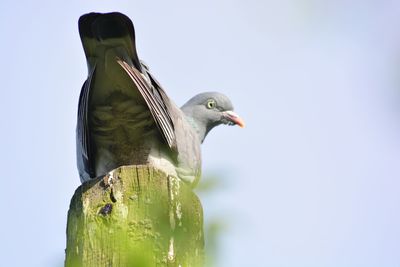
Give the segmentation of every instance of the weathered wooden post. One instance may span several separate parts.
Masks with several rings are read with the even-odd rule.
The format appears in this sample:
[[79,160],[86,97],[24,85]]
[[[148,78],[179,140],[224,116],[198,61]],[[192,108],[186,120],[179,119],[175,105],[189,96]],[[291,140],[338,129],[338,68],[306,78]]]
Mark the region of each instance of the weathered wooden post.
[[67,242],[65,267],[141,267],[166,266],[179,267],[202,266],[204,259],[203,217],[201,203],[190,187],[176,177],[168,176],[162,171],[149,166],[122,166],[101,179],[97,179],[81,185],[76,191],[71,201],[68,217],[67,232]]

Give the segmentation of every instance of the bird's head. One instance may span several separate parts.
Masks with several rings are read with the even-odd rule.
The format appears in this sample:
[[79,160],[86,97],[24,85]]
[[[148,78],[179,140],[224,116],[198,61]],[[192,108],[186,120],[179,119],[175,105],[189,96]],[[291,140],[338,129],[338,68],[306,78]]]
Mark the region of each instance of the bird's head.
[[199,135],[201,141],[203,141],[208,132],[214,127],[221,124],[232,125],[237,125],[243,128],[245,126],[244,122],[233,110],[233,106],[231,102],[228,97],[220,93],[214,92],[205,92],[197,95],[190,99],[182,108],[182,110],[189,119],[193,121],[194,127],[198,131]]

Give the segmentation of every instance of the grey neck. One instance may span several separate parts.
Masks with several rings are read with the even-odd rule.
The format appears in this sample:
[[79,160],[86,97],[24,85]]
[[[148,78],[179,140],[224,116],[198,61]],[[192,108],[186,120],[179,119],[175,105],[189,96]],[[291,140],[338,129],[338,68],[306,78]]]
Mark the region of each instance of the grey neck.
[[187,121],[195,131],[196,132],[200,142],[203,143],[204,140],[206,136],[209,131],[205,125],[201,123],[199,123],[196,119],[189,115],[188,115],[184,112],[185,113],[185,117]]

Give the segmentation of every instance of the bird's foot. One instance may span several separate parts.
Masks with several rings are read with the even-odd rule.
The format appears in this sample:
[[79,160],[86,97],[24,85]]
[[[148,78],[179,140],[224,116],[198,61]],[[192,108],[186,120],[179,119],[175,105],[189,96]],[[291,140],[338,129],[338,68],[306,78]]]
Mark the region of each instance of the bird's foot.
[[114,172],[112,171],[110,172],[104,176],[103,181],[105,186],[108,187],[112,188],[114,180]]

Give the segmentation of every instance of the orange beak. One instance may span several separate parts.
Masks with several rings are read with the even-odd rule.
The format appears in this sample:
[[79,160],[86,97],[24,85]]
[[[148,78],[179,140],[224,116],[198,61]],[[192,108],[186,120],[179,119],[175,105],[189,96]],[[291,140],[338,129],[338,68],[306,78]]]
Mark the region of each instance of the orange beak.
[[245,126],[245,123],[243,119],[238,116],[235,112],[231,111],[226,111],[224,112],[223,113],[224,117],[228,119],[228,120],[242,128],[246,127]]

